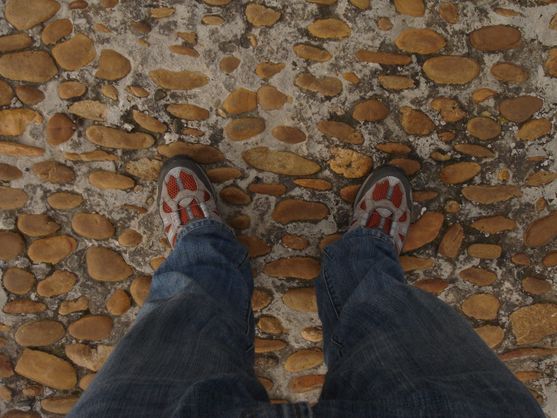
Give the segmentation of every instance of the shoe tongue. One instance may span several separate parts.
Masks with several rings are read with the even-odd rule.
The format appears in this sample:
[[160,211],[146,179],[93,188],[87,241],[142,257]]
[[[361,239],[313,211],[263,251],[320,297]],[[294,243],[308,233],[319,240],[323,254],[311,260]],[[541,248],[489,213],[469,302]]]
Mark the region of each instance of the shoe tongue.
[[193,199],[190,197],[186,197],[184,198],[183,198],[177,202],[178,207],[181,207],[186,208],[192,203]]

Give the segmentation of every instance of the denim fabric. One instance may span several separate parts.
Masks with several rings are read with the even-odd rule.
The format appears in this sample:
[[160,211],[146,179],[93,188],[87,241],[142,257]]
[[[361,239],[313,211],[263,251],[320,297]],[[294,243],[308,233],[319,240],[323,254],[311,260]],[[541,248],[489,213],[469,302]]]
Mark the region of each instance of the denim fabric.
[[134,325],[120,343],[71,413],[69,417],[343,417],[544,417],[542,411],[523,385],[516,379],[459,315],[435,297],[407,285],[396,255],[388,237],[376,230],[356,229],[328,247],[323,256],[322,273],[316,284],[318,301],[325,337],[324,349],[329,370],[319,403],[311,408],[307,403],[272,405],[253,372],[253,316],[250,305],[253,284],[246,250],[227,227],[215,221],[205,220],[189,224],[180,236],[176,248],[154,276],[149,298]]

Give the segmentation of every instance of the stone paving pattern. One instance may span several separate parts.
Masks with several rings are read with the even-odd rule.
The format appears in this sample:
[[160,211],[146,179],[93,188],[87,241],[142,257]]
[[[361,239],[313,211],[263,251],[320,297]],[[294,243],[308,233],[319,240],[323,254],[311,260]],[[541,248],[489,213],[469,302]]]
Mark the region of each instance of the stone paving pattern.
[[550,417],[557,417],[557,276],[557,170],[554,120],[557,100],[557,5],[555,1],[311,0],[280,1],[196,0],[149,2],[122,0],[4,0],[0,22],[0,254],[2,274],[0,342],[1,411],[2,417],[39,417],[66,413],[95,375],[135,317],[148,292],[151,276],[168,253],[155,203],[157,174],[164,158],[184,153],[205,166],[221,197],[223,214],[251,253],[256,285],[253,303],[257,318],[256,371],[274,401],[316,399],[325,373],[313,283],[318,273],[320,248],[338,238],[348,223],[351,203],[361,180],[375,166],[388,163],[401,167],[412,178],[417,214],[401,259],[410,283],[437,295],[463,313],[479,333],[535,395]]

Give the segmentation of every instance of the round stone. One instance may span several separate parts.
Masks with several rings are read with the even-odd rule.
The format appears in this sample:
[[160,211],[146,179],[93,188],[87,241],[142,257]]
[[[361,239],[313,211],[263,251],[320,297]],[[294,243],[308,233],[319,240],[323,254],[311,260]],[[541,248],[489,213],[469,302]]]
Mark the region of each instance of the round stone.
[[70,344],[66,345],[64,350],[67,357],[74,363],[79,366],[95,372],[101,369],[111,353],[114,347],[106,345],[99,344],[94,348],[84,344],[77,343],[75,344]]
[[339,19],[333,18],[327,18],[325,19],[318,19],[316,20],[308,26],[308,30],[311,35],[317,38],[326,39],[336,40],[345,38],[351,36],[351,30],[347,23]]
[[197,144],[181,142],[175,142],[168,145],[162,145],[158,147],[158,152],[162,155],[169,158],[178,155],[184,155],[201,164],[211,164],[224,161],[224,154],[216,148],[205,144]]
[[53,45],[63,38],[70,35],[73,30],[73,25],[70,19],[59,19],[45,26],[41,34],[41,39],[44,44],[49,45]]
[[263,289],[256,288],[253,292],[251,302],[253,311],[256,312],[260,311],[269,305],[272,301],[272,296],[267,290]]
[[50,55],[44,51],[37,51],[26,51],[3,54],[0,58],[0,75],[8,79],[12,80],[36,83],[43,83],[50,80],[58,73],[58,69]]
[[207,76],[201,72],[191,71],[174,71],[163,69],[159,69],[149,72],[149,76],[155,84],[164,89],[169,90],[190,90],[201,87],[207,84],[209,80]]
[[256,75],[262,79],[268,79],[281,72],[285,67],[284,63],[262,62],[256,65]]
[[433,212],[427,211],[414,223],[409,228],[406,240],[404,244],[403,251],[406,252],[417,249],[435,240],[439,234],[444,220],[444,214],[437,212]]
[[471,45],[478,50],[485,52],[491,52],[502,51],[519,47],[521,44],[521,33],[518,29],[511,26],[503,25],[493,25],[491,26],[485,26],[470,33],[469,37]]
[[0,260],[7,261],[14,259],[23,253],[25,246],[24,240],[18,233],[10,231],[0,231]]
[[28,255],[34,263],[43,263],[57,264],[72,253],[77,247],[77,242],[73,237],[66,235],[61,235],[54,237],[39,239],[32,242],[28,249]]
[[229,139],[233,141],[243,141],[254,137],[262,133],[265,129],[265,120],[257,117],[246,117],[244,118],[234,119],[227,123],[224,129],[224,132]]
[[434,131],[435,127],[434,123],[426,114],[419,110],[417,110],[407,106],[402,106],[400,109],[401,124],[406,133],[410,135],[425,136],[429,135]]
[[207,174],[212,183],[221,183],[242,177],[242,171],[234,167],[220,167],[207,170]]
[[352,179],[364,177],[366,175],[372,170],[373,162],[371,158],[365,155],[350,149],[347,149],[335,147],[331,147],[330,151],[331,153],[331,158],[329,161],[329,165],[332,171],[346,178]]
[[76,130],[76,127],[72,120],[65,114],[61,113],[55,113],[48,121],[46,127],[46,137],[47,143],[54,146],[59,145],[71,139]]
[[109,297],[106,302],[106,307],[109,313],[116,316],[120,316],[129,310],[131,306],[131,301],[129,295],[122,289],[116,289]]
[[489,325],[485,325],[474,329],[482,339],[490,348],[494,348],[502,342],[504,338],[504,331],[501,327],[497,326]]
[[528,80],[528,72],[522,67],[518,65],[506,62],[500,62],[493,65],[490,71],[493,76],[499,81],[511,84],[521,84]]
[[284,278],[292,278],[306,280],[312,280],[318,276],[320,272],[320,262],[312,257],[289,257],[287,258],[283,258],[272,261],[266,264],[263,270],[264,273],[271,277]]
[[238,88],[230,93],[223,102],[222,107],[228,114],[238,114],[252,111],[256,109],[257,105],[257,96],[255,92],[248,90],[244,88]]
[[89,299],[85,296],[81,296],[76,299],[70,300],[66,300],[61,303],[58,311],[60,315],[67,315],[76,312],[87,310],[89,307]]
[[70,324],[68,328],[69,334],[75,338],[81,340],[87,340],[91,341],[102,340],[109,337],[112,331],[113,323],[111,318],[107,316],[95,315],[87,315]]
[[50,413],[64,415],[69,413],[78,400],[78,396],[68,396],[64,397],[51,397],[43,399],[40,404],[42,409]]
[[141,234],[133,229],[129,228],[123,231],[118,238],[119,244],[125,247],[135,247],[141,243],[143,238]]
[[489,294],[476,294],[469,297],[463,302],[461,307],[463,312],[469,317],[480,320],[496,320],[500,305],[499,299]]
[[87,89],[87,85],[83,83],[76,81],[63,81],[58,86],[58,94],[60,98],[66,100],[82,96],[86,93]]
[[78,207],[83,201],[83,197],[79,194],[68,192],[57,192],[48,196],[47,201],[50,206],[54,209],[61,210],[69,210]]
[[24,190],[7,187],[0,186],[0,209],[5,210],[10,210],[22,208],[26,205],[28,198],[27,194]]
[[[42,117],[36,112],[30,109],[22,108],[17,109],[10,109],[0,110],[0,135],[11,136],[18,136],[24,133],[29,124],[38,124],[42,123]],[[29,156],[34,156],[32,150],[35,148],[28,148],[20,145],[19,148],[24,150],[25,149],[29,150],[31,155]],[[14,150],[14,153],[18,151]]]
[[70,363],[53,355],[41,351],[29,349],[24,349],[23,352],[17,362],[15,369],[16,373],[31,380],[52,388],[62,390],[72,389],[77,383],[77,378],[75,370]]
[[396,11],[401,14],[417,17],[423,16],[425,13],[425,7],[424,0],[394,0],[394,3]]
[[133,188],[135,186],[135,182],[132,178],[110,171],[101,170],[97,170],[90,173],[88,178],[91,185],[99,189],[104,190],[125,190]]
[[27,30],[49,19],[56,14],[60,8],[60,4],[54,0],[6,0],[4,11],[4,15],[7,21],[19,30]]
[[384,89],[388,90],[397,91],[416,88],[415,83],[411,78],[406,76],[392,75],[381,74],[378,78],[379,83]]
[[20,314],[35,314],[43,312],[48,308],[44,303],[40,302],[36,302],[28,299],[17,299],[9,302],[4,305],[3,312],[9,314],[13,315]]
[[324,358],[322,350],[317,349],[304,349],[295,352],[288,357],[285,362],[284,365],[285,370],[291,372],[298,372],[310,369],[316,367],[320,366],[323,362]]
[[15,91],[18,98],[22,103],[29,106],[33,106],[41,102],[45,99],[45,95],[42,91],[37,88],[29,86],[16,86]]
[[196,105],[191,104],[187,103],[175,103],[167,106],[167,111],[172,115],[179,118],[191,121],[200,121],[208,119],[210,115],[208,110]]
[[499,105],[499,110],[502,116],[510,121],[519,123],[524,122],[530,118],[543,107],[543,100],[534,96],[521,96],[503,100]]
[[328,217],[330,212],[327,206],[320,202],[314,202],[298,199],[286,199],[279,202],[275,207],[272,213],[272,219],[276,222],[283,224],[287,224],[293,222],[306,221],[319,221]]
[[45,319],[27,322],[18,328],[15,334],[15,339],[18,344],[25,347],[30,346],[47,346],[53,344],[61,339],[65,334],[65,329],[62,323],[53,320]]
[[265,147],[255,147],[243,152],[242,157],[249,165],[260,170],[272,172],[278,174],[296,176],[311,175],[319,172],[321,168],[317,163],[293,153],[285,151],[275,151]]
[[273,316],[269,315],[261,315],[257,322],[257,327],[263,332],[273,335],[280,335],[285,331],[279,319]]
[[71,224],[74,231],[78,234],[86,238],[94,239],[98,240],[107,239],[113,236],[115,232],[114,226],[112,224],[105,216],[99,214],[87,213],[78,213],[73,216]]
[[319,131],[328,137],[336,138],[343,142],[356,145],[362,144],[364,142],[363,135],[358,130],[347,124],[343,122],[324,120],[318,123],[317,127]]
[[298,250],[303,250],[309,246],[309,241],[305,238],[301,236],[297,235],[289,234],[285,234],[281,239],[281,244],[286,247],[291,249]]
[[395,41],[396,46],[400,49],[406,52],[421,54],[426,55],[436,53],[445,47],[446,43],[445,38],[433,30],[427,29],[408,28],[403,30],[398,36]]
[[293,48],[295,54],[299,57],[306,60],[317,62],[325,62],[331,60],[332,56],[328,51],[322,48],[313,45],[307,44],[296,44]]
[[482,259],[495,259],[500,257],[502,252],[502,247],[498,245],[494,244],[485,244],[477,243],[469,246],[467,251],[470,256]]
[[382,120],[386,118],[389,114],[389,110],[387,106],[380,101],[376,99],[369,99],[358,103],[355,106],[352,113],[352,117],[360,122],[365,121],[369,121],[373,122]]
[[552,284],[546,280],[534,277],[527,276],[522,281],[522,287],[525,292],[535,295],[542,295],[551,291],[553,288]]
[[271,132],[274,137],[280,141],[289,144],[294,144],[302,142],[306,140],[306,135],[303,131],[298,128],[289,126],[280,125],[273,128]]
[[55,46],[51,52],[58,65],[62,68],[69,71],[74,71],[78,70],[92,62],[96,56],[96,52],[94,44],[92,40],[83,34],[79,33],[72,38]]
[[11,86],[6,82],[2,80],[0,80],[0,106],[6,106],[10,104],[14,96],[14,92]]
[[312,342],[318,343],[322,341],[323,339],[323,331],[321,327],[305,327],[301,332],[301,336],[306,340]]
[[456,163],[445,166],[441,169],[440,176],[441,180],[445,183],[450,184],[458,184],[463,183],[475,177],[481,171],[481,167],[479,164],[471,162],[459,162],[461,163]]
[[275,24],[281,17],[281,13],[271,8],[263,6],[262,4],[251,3],[246,6],[245,13],[246,18],[253,26],[258,27],[269,27]]
[[534,221],[528,226],[524,234],[524,244],[528,247],[536,248],[547,244],[554,240],[557,236],[557,211],[552,211],[548,215]]
[[467,281],[477,286],[489,286],[493,284],[497,279],[497,274],[493,271],[477,267],[470,267],[463,270],[458,274],[462,279]]
[[161,122],[157,119],[142,112],[136,110],[132,110],[132,116],[135,122],[139,124],[143,128],[149,131],[157,133],[162,133],[166,132],[167,128],[165,124]]
[[268,111],[281,109],[289,100],[289,96],[286,95],[279,91],[276,87],[269,85],[264,85],[258,89],[257,94],[257,101],[261,109]]
[[73,182],[75,179],[75,172],[69,167],[53,160],[49,160],[36,163],[32,166],[32,172],[43,181],[45,182],[57,184],[65,184]]
[[484,185],[473,185],[471,186],[467,186],[462,189],[462,194],[469,200],[476,203],[485,204],[492,204],[509,200],[515,197],[520,197],[522,194],[518,187],[510,185],[498,185],[494,186]]
[[131,63],[126,57],[114,50],[110,49],[103,49],[100,54],[98,68],[95,74],[95,77],[106,80],[115,81],[123,78],[131,72]]
[[438,84],[461,85],[469,83],[479,75],[480,71],[480,66],[476,61],[470,58],[461,56],[439,56],[428,59],[423,65],[423,70],[428,78]]
[[57,270],[49,276],[37,283],[37,293],[43,297],[53,297],[65,294],[70,291],[77,282],[77,276],[71,272],[63,270]]
[[338,78],[329,76],[318,77],[308,72],[304,72],[297,75],[294,81],[294,84],[301,89],[308,92],[317,93],[325,97],[333,97],[339,95],[342,91],[342,83]]
[[88,140],[97,145],[109,148],[122,149],[129,149],[131,150],[149,148],[154,142],[154,138],[149,134],[138,132],[129,133],[120,129],[107,127],[105,126],[93,125],[86,129],[86,136]]
[[265,339],[256,337],[254,346],[255,346],[254,350],[256,354],[263,353],[267,353],[282,350],[288,345],[285,341],[277,339]]
[[228,186],[220,190],[219,195],[221,199],[230,204],[240,206],[248,205],[251,201],[251,197],[246,192],[239,188],[235,186]]
[[309,375],[297,376],[291,379],[288,386],[290,390],[294,393],[305,393],[307,392],[321,389],[323,385],[325,380],[325,376],[321,374],[319,375],[311,374]]
[[219,69],[223,72],[227,74],[229,74],[233,72],[237,69],[240,64],[241,60],[236,57],[232,56],[226,56],[221,59],[219,63]]
[[285,305],[294,310],[302,312],[310,312],[317,313],[317,303],[315,289],[316,288],[310,287],[308,288],[294,288],[288,289],[282,298]]
[[143,306],[149,295],[150,288],[152,280],[151,276],[140,276],[135,278],[132,282],[130,286],[130,292],[135,303],[139,306]]
[[33,43],[33,39],[25,33],[15,33],[12,34],[0,36],[0,52],[2,53],[20,50],[30,47]]
[[18,229],[24,234],[31,237],[41,237],[49,235],[59,230],[60,226],[48,216],[44,214],[22,214],[18,216],[17,223]]
[[547,336],[554,335],[557,331],[557,305],[549,303],[539,303],[517,309],[510,316],[512,331],[516,338],[516,343],[520,345],[537,343]]
[[517,134],[517,138],[521,140],[527,141],[531,141],[536,140],[550,134],[552,129],[552,125],[551,121],[545,118],[541,118],[539,119],[533,119],[526,122],[520,127]]
[[495,216],[490,216],[478,219],[474,221],[471,225],[471,227],[480,231],[486,234],[495,234],[507,231],[511,231],[517,228],[517,224],[515,220],[500,215]]
[[86,256],[86,261],[88,274],[94,279],[100,281],[119,281],[124,280],[130,276],[133,272],[132,268],[128,265],[120,254],[108,248],[102,247],[91,247],[87,249]]
[[249,235],[239,235],[237,238],[243,245],[247,247],[249,256],[252,258],[254,258],[266,255],[271,252],[271,247],[263,240],[257,236]]
[[30,272],[16,267],[12,267],[7,269],[3,274],[2,279],[2,283],[5,289],[12,293],[19,295],[23,295],[29,292],[33,287],[36,281],[34,275]]
[[467,124],[467,130],[470,135],[477,138],[481,140],[490,140],[495,138],[500,135],[501,131],[501,127],[499,123],[493,119],[488,117],[476,117],[469,120]]

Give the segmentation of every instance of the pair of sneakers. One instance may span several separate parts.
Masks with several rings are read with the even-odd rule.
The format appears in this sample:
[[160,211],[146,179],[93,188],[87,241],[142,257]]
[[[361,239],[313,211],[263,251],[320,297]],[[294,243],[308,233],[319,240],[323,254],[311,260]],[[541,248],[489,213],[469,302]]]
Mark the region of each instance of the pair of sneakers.
[[[215,191],[205,171],[195,162],[184,156],[177,156],[166,161],[161,170],[159,181],[159,195],[158,199],[160,215],[162,219],[165,233],[172,247],[174,247],[178,236],[183,227],[193,221],[203,219],[215,219],[221,221],[218,210]],[[360,188],[356,196],[350,229],[362,227],[379,229],[391,237],[394,245],[399,255],[403,247],[410,223],[412,202],[410,182],[401,170],[392,166],[382,166],[369,175]]]

